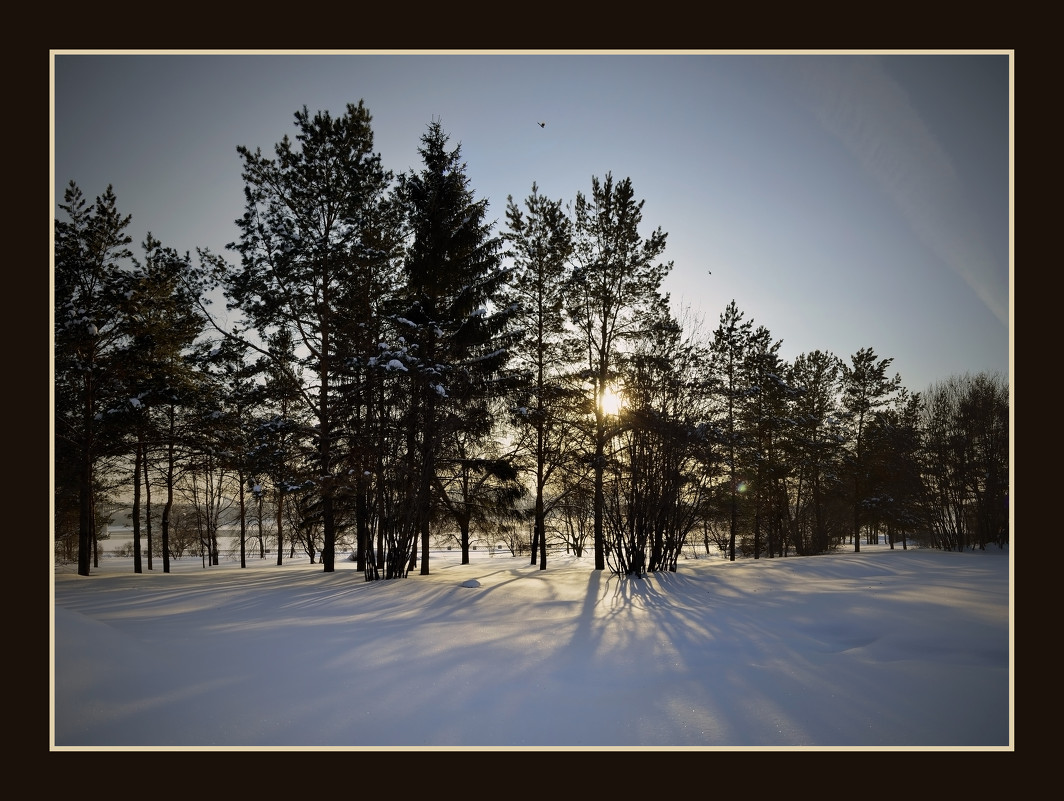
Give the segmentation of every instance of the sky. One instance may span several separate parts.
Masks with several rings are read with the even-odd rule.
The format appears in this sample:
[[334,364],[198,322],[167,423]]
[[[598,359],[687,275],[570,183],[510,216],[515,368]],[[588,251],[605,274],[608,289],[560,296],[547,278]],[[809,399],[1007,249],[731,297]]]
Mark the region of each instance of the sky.
[[231,557],[204,569],[198,556],[172,560],[172,572],[132,573],[132,558],[108,555],[132,540],[116,532],[92,576],[78,577],[75,565],[57,565],[53,575],[51,750],[419,748],[488,749],[658,749],[1014,750],[1014,651],[1009,548],[958,553],[870,544],[824,556],[728,561],[719,556],[680,560],[677,572],[628,579],[593,569],[592,557],[551,556],[544,571],[524,557],[475,551],[463,567],[457,551],[432,552],[429,575],[366,583],[353,562],[340,560],[331,574],[301,557],[277,566],[274,559],[250,559],[245,570]]
[[420,169],[419,140],[434,119],[460,147],[475,197],[489,201],[489,216],[503,230],[508,195],[522,204],[535,181],[542,195],[568,203],[591,191],[591,177],[630,178],[643,207],[643,236],[660,227],[669,236],[663,259],[675,265],[665,284],[677,314],[688,310],[711,333],[729,302],[781,342],[782,359],[821,349],[845,359],[870,346],[914,393],[953,376],[988,371],[1010,376],[1011,324],[1012,55],[1007,51],[924,53],[557,52],[173,53],[53,51],[53,220],[71,179],[90,200],[113,184],[120,210],[133,215],[130,231],[137,249],[148,233],[181,252],[205,248],[236,261],[226,246],[239,236],[235,221],[244,212],[239,145],[270,153],[283,136],[295,136],[294,113],[303,107],[340,116],[348,104],[363,100],[372,115],[375,149],[394,173]]

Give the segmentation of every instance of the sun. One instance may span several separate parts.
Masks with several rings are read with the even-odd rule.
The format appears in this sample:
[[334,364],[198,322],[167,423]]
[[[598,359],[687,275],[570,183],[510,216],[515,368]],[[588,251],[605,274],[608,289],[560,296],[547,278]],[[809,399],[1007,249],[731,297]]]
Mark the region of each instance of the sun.
[[601,408],[604,414],[615,416],[619,414],[623,403],[623,397],[608,386],[603,390],[600,400]]

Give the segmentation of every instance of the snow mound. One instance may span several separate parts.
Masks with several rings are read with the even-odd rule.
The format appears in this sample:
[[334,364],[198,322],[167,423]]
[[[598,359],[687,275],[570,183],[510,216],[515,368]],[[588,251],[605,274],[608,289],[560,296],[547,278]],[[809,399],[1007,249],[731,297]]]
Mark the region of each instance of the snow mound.
[[461,585],[463,587],[473,588],[480,587],[481,583],[475,579],[471,579],[463,582]]

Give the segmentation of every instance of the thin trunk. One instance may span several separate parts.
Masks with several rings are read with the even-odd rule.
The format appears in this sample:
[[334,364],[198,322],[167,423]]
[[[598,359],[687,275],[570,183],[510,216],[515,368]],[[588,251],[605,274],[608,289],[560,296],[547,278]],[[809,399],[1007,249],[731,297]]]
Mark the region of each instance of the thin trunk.
[[435,471],[435,455],[433,446],[435,437],[434,402],[429,398],[426,404],[426,411],[425,428],[419,492],[420,518],[419,522],[421,545],[421,575],[429,575],[429,550],[432,478]]
[[240,527],[240,565],[242,569],[246,567],[245,545],[246,537],[246,516],[245,487],[243,470],[238,470],[237,475],[239,483],[239,505]]
[[147,568],[150,572],[153,568],[152,543],[152,514],[151,495],[148,468],[148,459],[147,448],[145,445],[145,450],[143,462],[144,493],[145,495],[145,526],[147,558]]
[[85,392],[82,423],[81,460],[79,482],[79,529],[78,574],[84,576],[90,575],[90,550],[92,542],[92,531],[94,526],[93,489],[92,441],[93,423],[93,388],[91,374],[85,378]]
[[280,488],[281,487],[277,487],[276,519],[277,533],[277,566],[283,565],[283,548],[284,544],[283,533],[284,495]]
[[176,459],[174,438],[175,426],[175,410],[173,404],[168,409],[169,419],[169,432],[167,444],[166,500],[164,505],[162,517],[162,545],[163,573],[170,573],[169,544],[169,529],[174,497],[174,487],[176,467]]
[[135,461],[133,475],[133,501],[132,510],[133,542],[134,550],[133,557],[134,573],[143,573],[141,553],[140,532],[140,508],[141,490],[139,477],[143,460],[143,439],[139,434],[135,450]]

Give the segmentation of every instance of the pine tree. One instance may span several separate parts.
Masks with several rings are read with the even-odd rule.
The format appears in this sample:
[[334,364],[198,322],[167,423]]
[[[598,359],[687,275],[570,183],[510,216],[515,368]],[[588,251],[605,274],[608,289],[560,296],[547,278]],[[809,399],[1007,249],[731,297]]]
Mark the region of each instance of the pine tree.
[[894,394],[902,387],[899,374],[889,379],[885,372],[894,359],[886,358],[878,360],[873,348],[863,348],[851,357],[851,364],[842,363],[842,403],[843,417],[847,424],[850,467],[852,471],[853,500],[853,536],[855,553],[860,551],[860,534],[863,508],[867,489],[866,484],[868,468],[866,434],[875,414],[893,400]]
[[[533,183],[531,193],[524,202],[524,210],[509,196],[507,210],[508,228],[504,236],[511,245],[514,272],[503,301],[515,310],[515,325],[525,334],[515,348],[515,363],[523,379],[514,407],[514,420],[522,436],[522,444],[531,459],[534,476],[533,526],[530,563],[546,570],[546,519],[549,512],[546,489],[556,470],[562,469],[573,456],[572,412],[575,396],[572,374],[575,360],[565,339],[564,306],[570,273],[569,261],[572,251],[572,222],[566,217],[561,201],[552,201],[539,193],[537,185]],[[550,506],[563,502],[565,495],[559,492],[552,499]]]
[[[176,436],[164,435],[162,416],[175,405],[185,407],[192,405],[197,397],[201,379],[198,368],[191,359],[193,345],[204,330],[204,321],[196,303],[202,288],[187,258],[166,247],[149,232],[142,245],[144,261],[134,261],[134,267],[125,276],[119,307],[125,320],[126,335],[120,364],[127,407],[123,425],[132,433],[134,453],[134,518],[135,572],[140,572],[139,539],[141,472],[147,478],[155,445],[163,444],[170,454],[176,453]],[[163,546],[164,573],[169,571],[169,508],[164,505]],[[167,469],[167,500],[172,506],[172,490],[177,470]],[[150,569],[152,545],[149,526],[147,543]],[[150,489],[145,479],[146,498]],[[149,503],[146,516],[150,523]]]
[[713,376],[722,407],[722,429],[720,433],[728,472],[729,536],[729,560],[735,562],[739,498],[745,492],[746,484],[740,474],[741,461],[747,444],[747,433],[743,428],[740,413],[750,389],[743,367],[748,356],[754,321],[745,319],[733,299],[721,315],[711,346],[714,358],[712,364]]
[[350,416],[339,406],[340,391],[359,345],[350,341],[358,332],[351,316],[376,289],[370,276],[390,265],[400,244],[390,197],[392,174],[382,168],[380,156],[373,153],[372,118],[361,100],[358,105],[348,104],[344,115],[335,119],[326,111],[311,116],[306,107],[295,114],[297,148],[286,135],[276,146],[273,160],[245,147],[237,147],[244,163],[246,210],[239,223],[241,240],[230,246],[241,254],[241,266],[230,273],[226,290],[232,306],[240,309],[260,342],[268,341],[284,328],[291,332],[300,366],[309,379],[300,392],[301,403],[314,419],[314,488],[319,500],[314,504],[323,532],[322,562],[325,573],[334,571],[338,522],[335,504],[347,491],[348,473],[337,468],[344,456],[339,451]]
[[824,553],[831,547],[827,514],[827,499],[836,481],[842,439],[837,408],[841,363],[833,354],[817,350],[799,355],[788,369],[788,384],[794,388],[789,407],[789,416],[793,423],[789,428],[785,446],[786,454],[791,466],[791,540],[799,556]]
[[118,311],[122,285],[122,262],[132,256],[127,246],[132,240],[125,232],[132,218],[118,213],[116,197],[110,185],[90,208],[77,185],[71,180],[60,206],[68,219],[55,221],[54,280],[54,357],[55,435],[57,439],[55,474],[58,481],[70,480],[75,486],[65,496],[78,499],[78,574],[88,576],[98,528],[96,498],[98,489],[97,464],[109,447],[103,414],[115,405],[114,358],[124,337],[122,316]]
[[587,368],[585,375],[591,385],[592,413],[594,418],[592,467],[594,479],[594,536],[595,570],[605,569],[603,521],[603,486],[607,444],[612,436],[612,424],[603,405],[603,398],[618,374],[616,361],[625,341],[637,335],[648,326],[649,316],[662,299],[659,293],[662,282],[672,267],[672,263],[655,263],[665,249],[667,235],[659,227],[645,239],[638,230],[642,222],[644,201],[636,201],[630,177],[616,183],[608,172],[603,182],[593,176],[590,197],[578,192],[574,207],[574,269],[569,283],[568,316],[577,333],[577,344]]
[[[749,467],[753,478],[751,484],[751,500],[754,507],[753,552],[754,558],[760,558],[762,547],[766,548],[770,557],[774,555],[781,539],[784,511],[780,498],[785,467],[780,457],[780,449],[785,421],[785,402],[790,390],[784,379],[784,366],[778,355],[782,340],[773,341],[769,329],[759,326],[751,332],[743,368],[749,388],[742,412],[745,427],[750,433]],[[761,537],[763,528],[766,532],[766,538]]]

